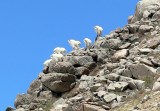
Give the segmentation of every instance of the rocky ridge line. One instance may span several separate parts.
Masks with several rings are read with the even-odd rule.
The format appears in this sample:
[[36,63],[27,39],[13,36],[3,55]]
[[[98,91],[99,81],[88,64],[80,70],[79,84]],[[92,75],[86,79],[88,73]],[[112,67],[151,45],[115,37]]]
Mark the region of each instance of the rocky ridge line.
[[[140,99],[142,100],[133,106],[127,106],[128,108],[123,110],[130,111],[143,111],[143,107],[141,105],[159,93],[160,87],[160,7],[159,3],[153,3],[149,5],[143,5],[139,7],[140,2],[139,2],[134,16],[130,16],[128,20],[128,24],[123,28],[119,28],[111,32],[110,34],[100,38],[94,43],[94,48],[86,51],[82,49],[73,51],[65,56],[63,62],[56,63],[51,61],[48,68],[43,69],[43,70],[39,75],[37,79],[32,82],[26,94],[18,94],[14,104],[16,109],[9,107],[5,111],[106,111],[110,110],[117,111],[122,107],[127,104],[130,99],[135,99],[137,95],[144,94],[144,98]],[[160,109],[160,101],[158,104],[156,101],[156,105],[151,105],[155,111]],[[151,110],[146,108],[145,111],[149,111]]]

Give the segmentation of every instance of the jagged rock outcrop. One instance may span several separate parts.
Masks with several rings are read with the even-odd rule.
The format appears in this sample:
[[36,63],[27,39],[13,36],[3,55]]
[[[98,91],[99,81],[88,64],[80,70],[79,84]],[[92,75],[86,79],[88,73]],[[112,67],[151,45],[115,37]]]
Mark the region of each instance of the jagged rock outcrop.
[[[160,31],[160,0],[143,0],[138,2],[134,16],[130,16],[128,19],[128,24],[123,28],[119,28],[113,31],[109,34],[104,37],[99,37],[90,50],[78,49],[80,50],[75,50],[68,54],[63,58],[63,62],[55,62],[51,61],[48,67],[43,70],[39,75],[37,79],[32,82],[26,94],[18,95],[15,101],[15,105],[16,109],[11,108],[7,108],[6,111],[74,111],[102,111],[111,110],[115,111],[119,109],[122,111],[133,111],[144,107],[140,105],[148,102],[145,102],[151,100],[155,97],[157,102],[159,99],[153,95],[158,95],[158,92],[153,92],[160,90]],[[146,94],[146,98],[140,98],[143,102],[136,104],[130,105],[129,99],[136,100],[137,95]],[[158,103],[153,107],[158,111],[160,108]],[[148,92],[153,98],[147,99],[146,100]],[[123,106],[124,104],[129,106],[127,108]],[[125,108],[127,109],[121,109],[121,105]],[[151,111],[146,108],[145,111]]]

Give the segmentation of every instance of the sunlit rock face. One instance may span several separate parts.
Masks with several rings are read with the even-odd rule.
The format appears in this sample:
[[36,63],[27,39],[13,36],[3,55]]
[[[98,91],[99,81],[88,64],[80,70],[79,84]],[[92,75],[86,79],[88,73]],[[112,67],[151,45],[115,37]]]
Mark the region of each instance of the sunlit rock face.
[[153,14],[155,10],[153,9],[157,9],[158,10],[159,5],[160,7],[160,0],[142,0],[137,3],[137,4],[135,13],[131,21],[131,23],[133,23],[137,21],[140,21],[141,19],[146,17],[150,15],[148,14],[151,14],[153,11]]

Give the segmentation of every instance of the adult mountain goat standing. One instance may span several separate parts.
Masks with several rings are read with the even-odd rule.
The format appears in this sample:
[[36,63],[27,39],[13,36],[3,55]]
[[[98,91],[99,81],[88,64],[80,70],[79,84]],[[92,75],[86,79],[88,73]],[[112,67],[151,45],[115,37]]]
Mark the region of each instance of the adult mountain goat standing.
[[92,45],[91,44],[92,41],[88,38],[85,38],[84,41],[86,48],[86,49],[90,49]]
[[96,33],[97,33],[97,35],[95,41],[99,38],[97,37],[101,37],[102,35],[103,28],[99,26],[95,26],[94,28]]
[[81,42],[80,41],[72,40],[68,40],[68,42],[73,49],[74,50],[80,49]]

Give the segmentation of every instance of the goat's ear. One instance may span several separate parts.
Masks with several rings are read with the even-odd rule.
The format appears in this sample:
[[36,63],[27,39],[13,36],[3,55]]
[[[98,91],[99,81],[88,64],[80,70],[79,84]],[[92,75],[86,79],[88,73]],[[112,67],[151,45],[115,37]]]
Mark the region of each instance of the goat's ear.
[[68,43],[70,43],[70,40],[68,40]]

